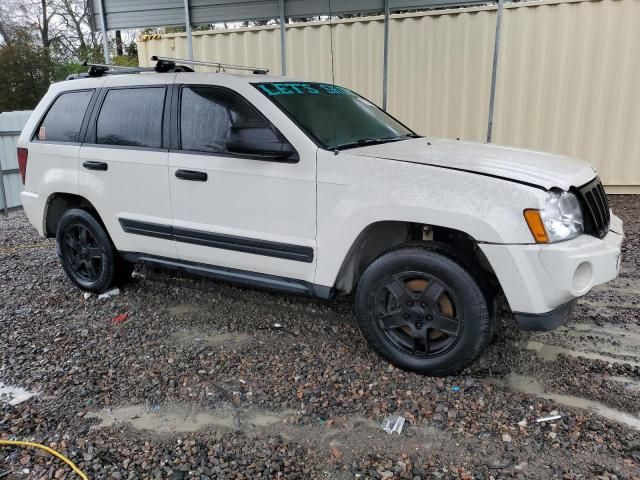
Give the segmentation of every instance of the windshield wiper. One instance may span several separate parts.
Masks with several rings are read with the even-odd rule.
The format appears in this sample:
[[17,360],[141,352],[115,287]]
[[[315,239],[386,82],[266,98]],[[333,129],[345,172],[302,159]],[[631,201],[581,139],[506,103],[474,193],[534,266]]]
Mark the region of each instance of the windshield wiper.
[[384,137],[380,138],[370,137],[364,137],[352,142],[350,142],[338,145],[335,148],[338,150],[378,144],[396,141],[405,140],[409,138],[419,138],[420,136],[414,133],[409,133],[409,134],[393,137]]

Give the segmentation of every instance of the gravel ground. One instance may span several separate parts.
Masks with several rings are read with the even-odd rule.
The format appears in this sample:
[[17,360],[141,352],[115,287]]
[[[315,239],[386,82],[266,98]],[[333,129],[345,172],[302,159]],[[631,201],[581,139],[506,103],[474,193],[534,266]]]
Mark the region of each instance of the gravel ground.
[[[159,270],[143,269],[118,296],[100,300],[94,295],[87,298],[66,279],[57,260],[54,242],[40,238],[20,211],[0,223],[0,382],[34,392],[34,397],[15,406],[0,399],[0,438],[30,440],[50,445],[73,460],[91,479],[282,478],[483,478],[639,479],[640,469],[640,196],[613,196],[612,208],[625,222],[626,237],[621,277],[596,289],[581,301],[567,328],[544,334],[524,334],[507,325],[477,364],[457,377],[429,378],[395,369],[370,352],[353,322],[350,301],[324,302],[237,287]],[[0,448],[0,478],[35,479],[76,478],[64,464],[37,450]],[[403,414],[408,420],[402,435],[388,435],[378,427],[386,415]],[[562,419],[536,424],[536,418],[558,412]],[[126,320],[113,321],[126,312]]]

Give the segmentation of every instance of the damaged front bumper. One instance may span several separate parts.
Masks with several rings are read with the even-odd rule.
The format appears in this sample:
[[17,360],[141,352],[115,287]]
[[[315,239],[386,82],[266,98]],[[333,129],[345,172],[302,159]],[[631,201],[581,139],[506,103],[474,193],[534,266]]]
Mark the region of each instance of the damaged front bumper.
[[614,279],[619,273],[621,246],[623,240],[622,221],[612,214],[609,232],[602,240],[585,234],[571,240],[545,245],[530,244],[524,245],[508,245],[480,244],[501,285],[510,307],[520,327],[527,330],[550,330],[562,324],[570,314],[576,304],[576,300],[589,292],[592,287]]

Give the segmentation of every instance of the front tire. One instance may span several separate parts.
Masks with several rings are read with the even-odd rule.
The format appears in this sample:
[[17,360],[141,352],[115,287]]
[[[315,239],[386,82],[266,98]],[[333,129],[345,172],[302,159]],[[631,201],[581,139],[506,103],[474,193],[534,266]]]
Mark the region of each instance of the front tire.
[[100,293],[108,290],[119,277],[119,266],[122,261],[119,257],[108,235],[105,230],[95,217],[85,210],[75,208],[68,210],[59,221],[56,238],[58,252],[64,271],[73,282],[80,288],[89,292]]
[[408,247],[392,251],[375,260],[364,272],[358,284],[355,299],[356,316],[359,327],[371,347],[378,353],[399,368],[436,376],[452,374],[461,370],[478,358],[490,341],[492,324],[486,299],[475,278],[460,261],[437,251],[419,248]]

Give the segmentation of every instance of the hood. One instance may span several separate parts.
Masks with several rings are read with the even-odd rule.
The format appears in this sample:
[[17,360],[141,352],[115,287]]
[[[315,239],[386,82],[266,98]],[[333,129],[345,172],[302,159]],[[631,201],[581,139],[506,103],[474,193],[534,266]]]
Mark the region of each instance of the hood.
[[596,176],[597,171],[586,162],[563,156],[523,149],[470,142],[448,140],[419,138],[356,148],[348,150],[349,154],[421,164],[464,171],[501,178],[506,180],[533,185],[547,189],[556,187],[567,191],[571,186],[578,187],[584,185]]

